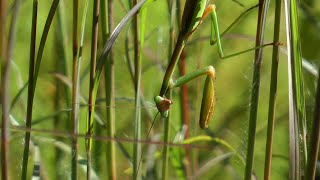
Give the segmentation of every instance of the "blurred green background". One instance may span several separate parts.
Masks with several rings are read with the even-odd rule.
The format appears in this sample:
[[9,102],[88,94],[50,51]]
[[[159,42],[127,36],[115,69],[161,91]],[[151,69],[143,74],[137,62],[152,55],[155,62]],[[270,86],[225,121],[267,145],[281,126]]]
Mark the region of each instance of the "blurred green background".
[[[216,87],[217,99],[216,108],[208,130],[204,131],[200,129],[198,123],[201,99],[204,81],[204,76],[188,83],[188,103],[191,120],[190,129],[191,137],[209,134],[228,142],[244,159],[246,154],[248,124],[253,66],[254,51],[227,59],[219,59],[217,46],[210,46],[208,37],[210,33],[210,23],[208,17],[189,40],[190,44],[186,45],[186,71],[190,72],[198,68],[213,65],[216,71]],[[33,129],[41,129],[50,132],[68,132],[70,127],[70,120],[68,115],[71,107],[62,90],[65,85],[56,75],[61,73],[62,66],[67,66],[67,78],[71,81],[72,61],[72,1],[61,1],[50,30],[44,53],[34,100],[33,115],[33,122],[42,119],[39,123],[33,125]],[[147,12],[145,44],[142,50],[143,54],[142,63],[142,79],[141,86],[147,107],[141,107],[143,124],[143,139],[145,139],[152,119],[158,113],[154,105],[153,98],[159,92],[168,60],[169,28],[169,15],[166,1],[158,0],[150,4]],[[288,132],[288,81],[285,28],[285,19],[282,15],[281,24],[281,51],[279,63],[279,73],[275,131],[274,140],[271,179],[288,179],[288,158],[289,147]],[[115,88],[116,136],[120,138],[133,139],[134,119],[134,86],[127,67],[125,58],[125,37],[131,26],[130,22],[116,41],[112,50],[115,64]],[[11,73],[10,90],[10,100],[14,98],[28,79],[29,50],[32,13],[32,1],[23,1],[19,12]],[[267,124],[272,48],[269,46],[263,49],[263,60],[261,70],[261,82],[254,162],[253,170],[258,179],[262,179],[263,175]],[[59,159],[56,155],[57,145],[51,141],[63,142],[70,147],[71,137],[58,137],[53,133],[46,133],[32,133],[32,140],[38,144],[41,156],[42,177],[49,179],[61,178],[66,179],[70,176],[71,160],[71,155],[63,151]],[[315,66],[319,65],[320,23],[320,1],[314,1],[312,6],[300,6],[299,15],[303,57]],[[257,7],[241,19],[227,34],[222,41],[225,55],[232,54],[255,46]],[[201,175],[198,179],[243,179],[244,165],[233,155],[227,160],[218,163]],[[208,2],[216,4],[220,31],[225,29],[244,11],[258,2],[251,0],[241,1],[243,7],[231,0]],[[92,2],[90,2],[86,26],[81,73],[81,96],[88,98],[90,53],[92,13]],[[191,148],[195,172],[207,162],[230,151],[218,144],[206,143],[199,143],[204,146]],[[12,179],[20,178],[22,160],[24,132],[11,132],[10,169]],[[315,78],[308,71],[304,70],[307,117],[308,123],[313,117],[313,111],[315,92]],[[173,118],[172,123],[171,140],[181,129],[181,118],[179,98],[180,88],[173,90],[173,103],[171,110]],[[23,127],[26,114],[27,91],[24,91],[18,103],[9,114]],[[131,165],[128,159],[117,146],[117,173],[119,179],[131,179],[131,175],[127,172]],[[37,48],[50,7],[51,1],[40,0],[37,27]],[[114,1],[114,25],[117,25],[129,9],[127,1],[123,0]],[[265,43],[273,42],[274,2],[272,0],[268,16],[265,37]],[[80,110],[79,133],[85,134],[86,126],[87,106],[83,103]],[[163,134],[163,120],[158,117],[153,128],[153,133],[149,139]],[[104,147],[94,152],[100,152],[103,156],[92,161],[101,163],[103,169],[105,165]],[[83,138],[79,138],[80,155],[85,158],[85,144]],[[120,142],[131,155],[133,142]],[[99,103],[98,113],[104,122],[104,103]],[[129,36],[129,44],[131,59],[133,59],[133,37]],[[80,7],[79,13],[80,25],[85,1],[79,1]],[[98,56],[104,46],[99,32]],[[106,175],[106,171],[97,171],[98,176],[103,180]],[[33,149],[30,153],[29,171],[32,170]],[[169,172],[171,179],[175,179],[176,175],[173,167]],[[160,173],[161,159],[155,155],[158,169]],[[151,144],[146,144],[142,152],[146,153]],[[59,15],[63,22],[61,30],[58,21]],[[85,171],[80,171],[80,179],[84,179]],[[67,65],[63,60],[63,53],[66,53]],[[162,145],[157,145],[157,152],[161,152]],[[58,118],[59,130],[54,126]],[[175,24],[175,35],[178,35],[178,28]],[[173,145],[170,149],[183,149]],[[175,78],[179,77],[178,69],[176,69]],[[105,97],[102,92],[98,99]],[[71,88],[67,94],[71,98]],[[103,144],[103,140],[93,142]],[[12,17],[9,11],[7,20]],[[61,47],[64,41],[67,48]],[[61,38],[64,31],[66,38]],[[146,112],[151,113],[151,117],[147,116]],[[47,117],[56,114],[56,117]],[[14,2],[10,0],[9,6]],[[105,85],[100,83],[101,88]]]

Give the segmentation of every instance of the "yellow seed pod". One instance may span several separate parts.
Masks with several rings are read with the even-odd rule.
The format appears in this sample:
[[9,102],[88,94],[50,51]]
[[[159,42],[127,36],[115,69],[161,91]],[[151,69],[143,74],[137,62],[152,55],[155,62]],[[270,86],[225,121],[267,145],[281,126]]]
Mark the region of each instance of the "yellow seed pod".
[[214,85],[215,77],[213,76],[208,75],[205,82],[204,88],[202,101],[201,105],[200,118],[199,124],[202,129],[207,128],[208,128],[209,122],[210,121],[215,108],[216,99],[215,94],[215,90]]

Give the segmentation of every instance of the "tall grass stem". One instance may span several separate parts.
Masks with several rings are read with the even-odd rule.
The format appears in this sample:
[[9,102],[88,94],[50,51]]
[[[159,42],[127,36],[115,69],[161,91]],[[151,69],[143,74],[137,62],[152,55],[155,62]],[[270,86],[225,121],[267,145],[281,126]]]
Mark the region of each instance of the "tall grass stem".
[[[141,69],[141,57],[140,44],[141,40],[139,34],[139,18],[137,14],[134,16],[133,23],[133,28],[134,50],[134,70],[135,76],[134,74],[135,100],[135,120],[134,125],[135,123],[134,134],[134,139],[138,140],[141,139],[141,111],[140,106],[141,102],[140,97],[140,91]],[[139,163],[141,155],[141,148],[142,148],[140,143],[134,143],[133,154],[133,179],[141,179],[141,175],[138,170]],[[133,0],[133,6],[137,5],[137,0]]]
[[[269,180],[270,178],[271,163],[272,157],[272,146],[273,140],[274,124],[275,120],[276,102],[277,91],[278,73],[279,50],[279,49],[278,45],[274,44],[273,49],[272,64],[271,71],[270,92],[269,100],[268,121],[267,137],[266,148],[265,161],[264,174],[264,178],[265,180]],[[279,42],[280,34],[281,9],[281,1],[276,1],[275,10],[274,32],[274,43]]]
[[[115,133],[115,112],[114,107],[115,103],[114,88],[115,90],[114,83],[114,63],[113,54],[111,51],[105,64],[105,85],[106,107],[106,118],[107,122],[106,124],[107,132],[107,136],[114,137]],[[106,1],[101,1],[101,24],[103,44],[107,43],[107,39],[108,39],[113,27],[112,20],[113,22],[113,0],[108,0],[106,5]],[[107,142],[106,149],[107,170],[109,179],[116,180],[116,159],[115,142],[111,141]]]
[[[31,35],[30,48],[30,52],[29,73],[29,81],[28,90],[27,107],[26,126],[27,128],[31,128],[32,111],[33,101],[34,87],[33,89],[35,79],[34,76],[35,55],[36,43],[37,20],[38,2],[39,1],[35,0],[33,2],[33,7],[32,14],[33,12],[32,19]],[[25,137],[25,141],[23,157],[22,166],[22,172],[21,179],[23,180],[27,179],[27,170],[29,153],[30,133],[31,132],[26,132]]]
[[89,106],[88,107],[88,113],[87,132],[87,136],[88,134],[89,138],[87,141],[87,179],[89,180],[90,178],[91,162],[91,150],[92,142],[91,135],[93,134],[94,122],[93,123],[94,118],[92,118],[94,113],[93,108],[95,99],[96,99],[97,92],[94,91],[94,81],[96,66],[97,47],[98,39],[98,25],[100,4],[100,0],[94,0],[93,5],[92,26],[91,47],[90,71],[89,99],[88,102]]
[[[285,6],[286,22],[287,50],[288,54],[288,72],[289,86],[288,84],[289,92],[289,145],[290,149],[289,166],[289,179],[299,179],[302,174],[301,172],[306,164],[307,159],[305,123],[305,107],[303,85],[303,80],[301,68],[302,61],[301,60],[301,54],[299,34],[299,30],[297,18],[297,2],[294,0],[285,0],[284,3]],[[300,155],[301,151],[303,153],[302,162],[300,159]]]
[[[315,176],[317,167],[319,150],[320,136],[320,77],[318,77],[317,93],[316,96],[315,101],[314,118],[312,126],[309,146],[309,151],[308,155],[309,155],[307,167],[305,173],[306,174],[305,179],[308,180],[312,180],[316,179]],[[319,71],[320,73],[320,69],[319,67]]]
[[[78,42],[78,9],[79,4],[78,0],[73,0],[73,36],[72,34],[73,41],[72,48],[73,52],[72,71],[72,102],[71,121],[71,125],[72,133],[75,135],[78,133],[79,105],[78,106],[79,96],[79,86],[78,79],[79,81],[78,73],[79,75],[78,68],[79,64],[78,57],[78,49],[79,51]],[[71,179],[75,180],[77,179],[78,169],[78,141],[76,137],[74,136],[72,139],[72,146],[71,175]]]
[[[255,139],[256,129],[257,117],[259,97],[260,79],[261,71],[260,73],[262,58],[262,52],[263,50],[264,49],[260,48],[255,50],[255,59],[253,65],[254,67],[252,79],[250,110],[248,140],[247,150],[246,163],[244,179],[246,180],[250,180],[252,175],[252,170],[254,158],[254,153]],[[262,46],[263,44],[265,25],[270,2],[269,0],[260,0],[259,3],[258,17],[256,37],[256,46]]]

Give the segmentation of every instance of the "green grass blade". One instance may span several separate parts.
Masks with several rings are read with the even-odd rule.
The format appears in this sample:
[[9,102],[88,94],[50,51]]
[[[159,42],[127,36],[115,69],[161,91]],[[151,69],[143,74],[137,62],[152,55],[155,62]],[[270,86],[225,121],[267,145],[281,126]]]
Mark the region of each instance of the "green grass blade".
[[91,137],[93,133],[94,129],[94,110],[95,102],[97,94],[97,87],[94,87],[95,74],[96,62],[97,51],[98,37],[98,25],[100,6],[100,0],[94,0],[93,4],[92,25],[91,48],[90,69],[90,77],[89,84],[90,82],[89,89],[88,109],[87,130],[87,135],[89,136],[86,142],[87,149],[87,179],[90,179],[91,161],[91,157],[92,139]]
[[[93,84],[92,84],[90,92],[91,96],[91,99],[89,104],[91,105],[89,110],[88,121],[88,127],[87,132],[90,132],[91,130],[90,126],[93,124],[94,115],[95,107],[95,103],[98,87],[100,81],[102,70],[104,66],[106,59],[110,52],[111,48],[113,45],[119,34],[124,27],[130,19],[132,17],[139,11],[142,6],[147,0],[142,0],[133,7],[121,21],[119,24],[111,34],[107,42],[104,47],[103,51],[98,59],[97,64],[95,68],[95,72]],[[87,141],[87,147],[88,151],[91,148],[90,145],[91,140],[90,139],[88,143]]]
[[[33,8],[32,13],[33,11],[32,22],[31,35],[30,48],[30,52],[29,73],[29,78],[28,83],[29,81],[28,90],[27,108],[26,127],[31,129],[32,112],[34,88],[33,89],[35,79],[34,76],[34,67],[35,59],[36,39],[36,31],[38,7],[38,2],[39,1],[35,0],[33,2]],[[24,179],[23,180],[27,178],[27,171],[29,152],[30,132],[26,132],[25,137],[25,141],[23,157],[22,166],[22,172],[21,179]]]
[[[135,98],[135,117],[134,126],[135,124],[134,133],[134,139],[138,139],[137,140],[141,139],[141,124],[142,126],[141,117],[141,107],[140,109],[141,103],[140,95],[141,75],[141,68],[142,56],[141,51],[143,40],[140,39],[144,38],[144,35],[139,33],[143,32],[143,26],[141,27],[139,23],[142,19],[137,15],[134,16],[133,25],[134,47],[134,76]],[[134,143],[133,152],[133,179],[141,179],[141,174],[139,170],[139,164],[141,156],[141,151],[142,147],[140,143]],[[133,3],[134,7],[137,3],[137,0],[133,0]],[[142,13],[142,17],[143,15],[145,13]],[[144,11],[146,10],[141,10]]]
[[[52,21],[58,6],[60,0],[54,0],[52,3],[48,16],[46,20],[45,26],[43,30],[41,38],[40,43],[38,50],[36,61],[34,73],[34,80],[33,87],[33,91],[35,91],[37,81],[40,69],[41,61],[42,61],[42,57],[44,50],[44,49],[48,35],[51,25]],[[32,98],[34,98],[33,96]],[[33,95],[34,97],[34,94]]]
[[[305,127],[305,108],[304,99],[303,84],[301,70],[301,54],[300,47],[299,32],[297,20],[297,5],[295,0],[285,0],[286,20],[287,42],[288,61],[288,65],[289,87],[289,124],[290,146],[289,171],[289,179],[300,179],[301,173],[300,171],[305,168],[301,168],[300,153],[303,152],[302,166],[304,166],[307,159],[306,154]],[[302,148],[300,152],[300,141],[303,149]]]
[[306,176],[305,177],[306,180],[314,180],[315,178],[316,171],[317,167],[317,163],[319,151],[320,135],[320,79],[318,76],[317,94],[315,100],[314,118],[312,126],[311,134],[310,136],[309,151],[308,155],[309,155],[307,167],[305,172]]
[[[247,154],[246,161],[246,165],[244,179],[246,180],[250,180],[252,175],[252,170],[254,158],[254,153],[255,139],[256,129],[257,117],[259,97],[260,82],[260,78],[261,72],[260,73],[262,58],[262,49],[260,48],[255,50],[255,55],[254,66],[252,83],[251,92],[250,113],[249,124]],[[256,46],[260,46],[263,45],[265,25],[270,2],[269,0],[260,0],[259,3],[258,20],[257,27],[256,42]]]

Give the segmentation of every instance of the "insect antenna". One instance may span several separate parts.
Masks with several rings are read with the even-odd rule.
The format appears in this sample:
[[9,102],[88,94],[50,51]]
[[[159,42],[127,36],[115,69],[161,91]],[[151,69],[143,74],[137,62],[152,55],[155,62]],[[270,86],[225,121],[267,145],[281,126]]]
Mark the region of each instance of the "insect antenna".
[[[158,112],[152,122],[151,126],[148,131],[146,138],[147,141],[148,139],[148,138],[152,128],[153,128],[153,126],[157,117],[160,112]],[[136,174],[138,174],[140,166],[142,159],[143,153],[141,153],[141,155],[138,165],[136,173],[137,172]]]

